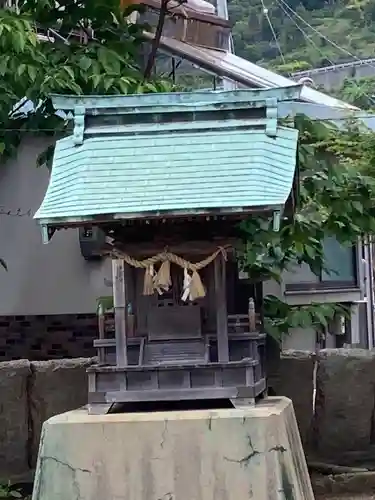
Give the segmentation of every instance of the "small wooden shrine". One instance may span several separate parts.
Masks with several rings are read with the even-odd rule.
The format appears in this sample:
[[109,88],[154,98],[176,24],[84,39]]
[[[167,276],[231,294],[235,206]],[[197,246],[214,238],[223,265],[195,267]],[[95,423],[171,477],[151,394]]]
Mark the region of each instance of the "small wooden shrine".
[[242,219],[262,212],[273,218],[276,231],[283,208],[291,192],[296,166],[297,130],[277,124],[278,101],[298,99],[301,87],[297,86],[277,89],[137,95],[129,96],[54,96],[55,109],[74,112],[74,130],[72,135],[57,141],[50,181],[45,197],[35,217],[41,225],[44,241],[48,242],[56,230],[70,228],[98,229],[104,234],[102,254],[112,258],[113,280],[114,330],[111,335],[101,324],[100,337],[95,342],[98,352],[98,363],[89,369],[89,403],[92,411],[106,410],[112,403],[164,400],[175,400],[256,398],[266,390],[263,364],[264,336],[261,320],[259,299],[240,277],[235,257],[237,226]]

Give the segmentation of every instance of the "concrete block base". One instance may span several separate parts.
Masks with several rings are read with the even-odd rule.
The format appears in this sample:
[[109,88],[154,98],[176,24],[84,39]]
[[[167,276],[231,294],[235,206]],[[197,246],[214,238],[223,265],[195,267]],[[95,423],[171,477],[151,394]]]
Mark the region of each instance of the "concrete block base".
[[314,500],[292,403],[286,398],[268,398],[253,407],[244,405],[234,409],[99,415],[89,415],[84,408],[50,418],[43,427],[32,500],[274,500]]

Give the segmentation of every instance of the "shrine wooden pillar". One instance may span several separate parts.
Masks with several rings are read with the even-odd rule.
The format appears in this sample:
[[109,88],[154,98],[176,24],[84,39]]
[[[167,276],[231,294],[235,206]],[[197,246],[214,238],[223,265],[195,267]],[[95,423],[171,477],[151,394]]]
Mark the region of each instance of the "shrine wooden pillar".
[[115,327],[116,349],[116,365],[123,368],[127,366],[127,312],[125,278],[125,264],[123,259],[113,259],[112,262],[113,290],[113,301],[114,305]]
[[226,300],[226,262],[222,254],[219,254],[217,258],[214,261],[215,298],[216,308],[217,339],[218,353],[218,361],[224,363],[229,361],[228,329],[227,301]]

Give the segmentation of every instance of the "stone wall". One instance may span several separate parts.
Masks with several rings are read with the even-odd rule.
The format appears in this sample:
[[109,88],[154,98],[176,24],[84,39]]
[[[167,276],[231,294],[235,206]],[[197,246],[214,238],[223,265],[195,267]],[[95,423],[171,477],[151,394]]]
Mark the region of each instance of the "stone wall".
[[27,360],[20,360],[0,363],[0,481],[22,477],[34,468],[37,456],[41,428],[43,421],[54,415],[85,405],[87,401],[87,391],[86,368],[93,363],[93,358],[77,358],[73,359],[39,362],[31,362]]
[[30,362],[31,374],[28,387],[29,391],[28,398],[30,422],[29,461],[31,466],[35,467],[39,444],[39,439],[43,422],[53,416],[84,405],[87,403],[87,394],[88,388],[86,370],[93,362],[93,358],[88,359],[84,358],[76,358],[78,359],[34,362]]
[[276,395],[283,395],[292,399],[299,427],[301,438],[305,446],[309,445],[311,440],[311,433],[313,426],[313,382],[314,376],[315,356],[311,352],[299,351],[285,351],[279,363],[268,370],[268,385],[275,391]]
[[24,359],[12,362],[6,362],[0,363],[0,477],[6,477],[16,474],[24,473],[28,468],[28,454],[27,452],[29,436],[28,397],[28,381],[31,374],[30,363]]
[[[308,352],[288,351],[284,352],[278,364],[269,374],[269,384],[277,394],[292,398],[304,447],[308,454],[334,461],[350,461],[350,457],[370,456],[375,460],[375,352],[361,349],[323,349],[317,355]],[[313,412],[313,402],[315,407]]]
[[375,443],[374,427],[375,407],[375,353],[367,350],[356,349],[351,351],[344,349],[339,350],[340,356],[333,349],[321,352],[318,368],[318,385],[319,391],[316,402],[316,439],[319,451],[329,455],[340,455],[341,451],[364,450]]
[[[348,453],[365,452],[374,448],[375,440],[375,352],[360,350],[322,350],[317,356],[308,352],[286,351],[280,361],[269,369],[269,384],[276,394],[290,397],[293,401],[300,430],[306,451],[320,457],[341,458]],[[53,415],[85,405],[87,392],[86,369],[93,361],[92,357],[61,360],[36,362],[21,360],[0,363],[0,480],[25,474],[31,471],[35,465],[42,422]],[[313,409],[314,385],[316,388],[315,415]]]

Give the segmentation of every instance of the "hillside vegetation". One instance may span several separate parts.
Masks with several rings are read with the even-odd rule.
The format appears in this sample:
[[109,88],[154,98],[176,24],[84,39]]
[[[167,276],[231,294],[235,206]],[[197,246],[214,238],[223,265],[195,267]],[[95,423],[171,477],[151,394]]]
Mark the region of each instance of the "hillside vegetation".
[[[259,64],[277,69],[286,74],[295,71],[353,60],[349,53],[361,58],[375,57],[375,2],[370,0],[334,0],[326,2],[322,0],[273,0],[254,0],[229,0],[230,19],[234,23],[233,34],[236,54]],[[302,20],[306,22],[342,49],[341,51],[311,29]],[[267,13],[284,57],[282,58],[267,18]],[[288,7],[296,11],[297,17]]]

